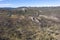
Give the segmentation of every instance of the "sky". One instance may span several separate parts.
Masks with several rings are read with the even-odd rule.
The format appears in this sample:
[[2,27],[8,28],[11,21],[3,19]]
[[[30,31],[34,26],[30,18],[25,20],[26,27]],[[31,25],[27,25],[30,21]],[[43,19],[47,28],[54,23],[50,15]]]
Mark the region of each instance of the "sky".
[[46,7],[55,6],[60,6],[60,0],[0,0],[0,7],[24,7],[22,6],[29,7],[45,7],[48,6]]

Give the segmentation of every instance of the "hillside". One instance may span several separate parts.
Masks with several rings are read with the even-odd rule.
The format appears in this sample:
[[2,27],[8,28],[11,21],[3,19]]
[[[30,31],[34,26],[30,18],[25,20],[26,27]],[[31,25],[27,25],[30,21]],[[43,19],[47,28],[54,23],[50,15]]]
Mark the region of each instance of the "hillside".
[[60,40],[59,36],[60,38],[60,7],[20,7],[18,8],[0,8],[0,40]]

